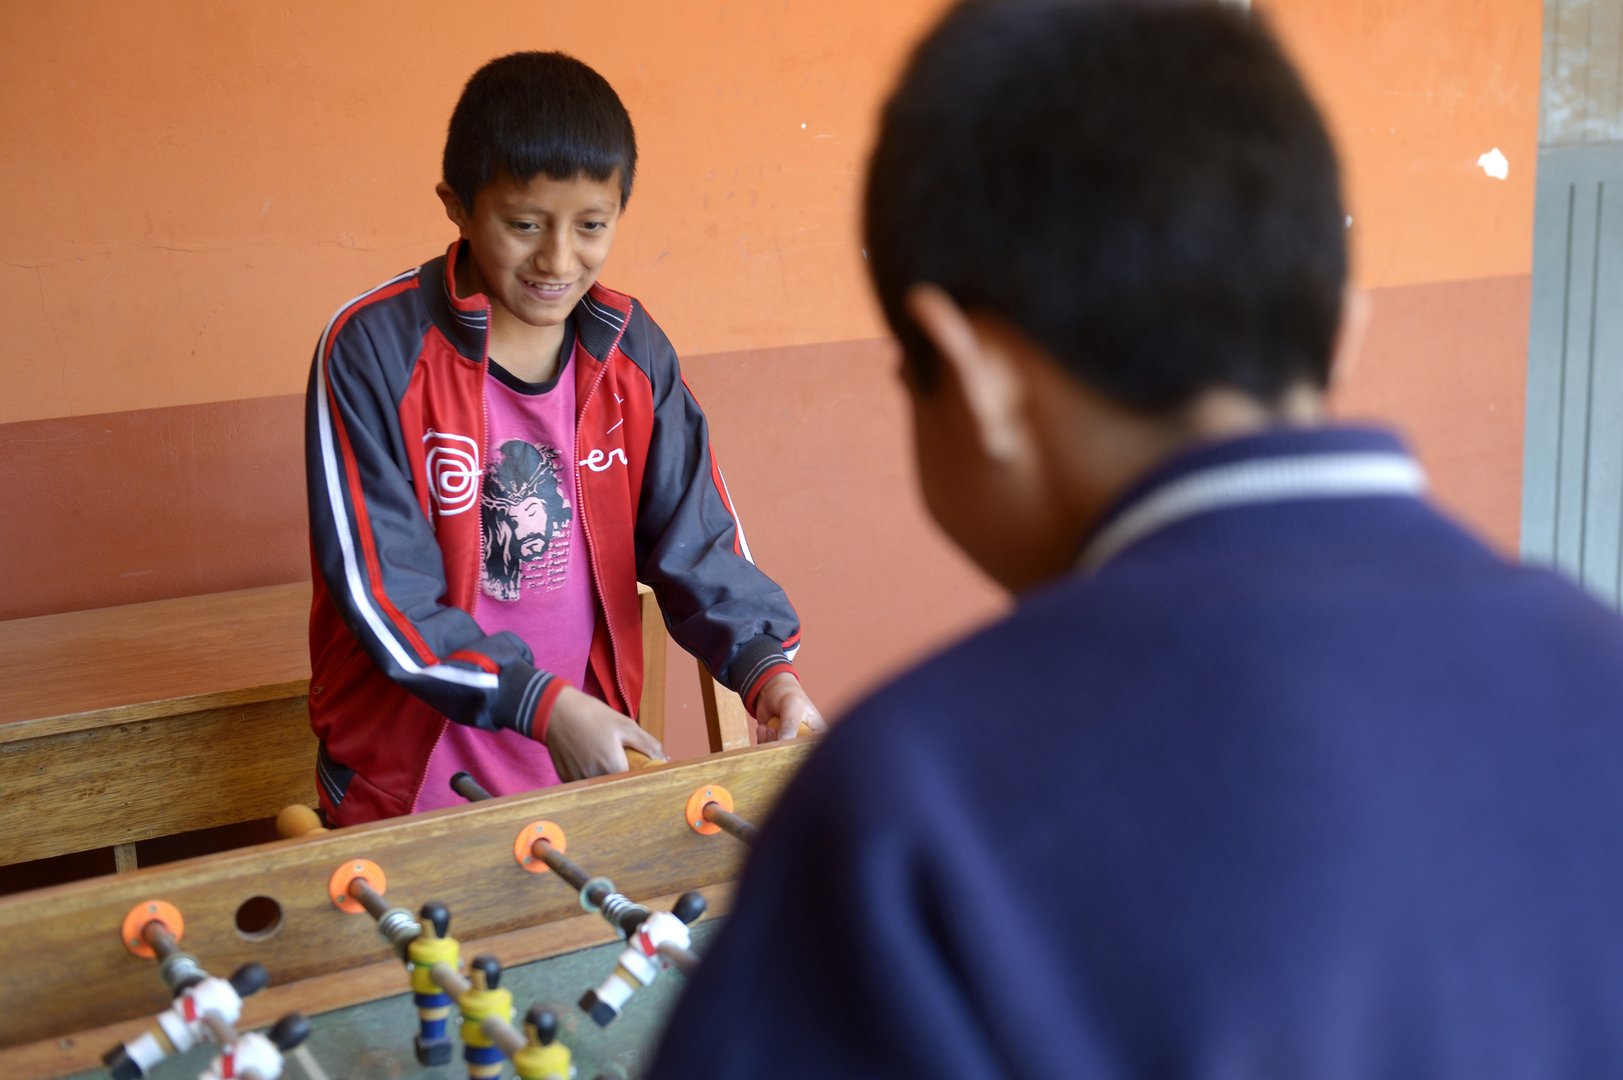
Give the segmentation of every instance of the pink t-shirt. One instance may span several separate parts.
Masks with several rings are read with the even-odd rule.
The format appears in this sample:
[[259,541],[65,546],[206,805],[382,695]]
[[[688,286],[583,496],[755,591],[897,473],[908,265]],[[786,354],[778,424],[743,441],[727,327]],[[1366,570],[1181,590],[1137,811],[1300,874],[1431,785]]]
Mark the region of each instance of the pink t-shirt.
[[[584,687],[595,612],[584,540],[576,513],[578,494],[575,469],[576,392],[569,360],[550,384],[524,384],[493,363],[486,387],[487,441],[481,499],[485,555],[474,616],[487,635],[509,630],[530,646],[537,667]],[[449,787],[449,777],[464,769],[496,796],[556,785],[561,781],[543,744],[507,729],[492,733],[451,722],[434,749],[414,812],[463,802]]]

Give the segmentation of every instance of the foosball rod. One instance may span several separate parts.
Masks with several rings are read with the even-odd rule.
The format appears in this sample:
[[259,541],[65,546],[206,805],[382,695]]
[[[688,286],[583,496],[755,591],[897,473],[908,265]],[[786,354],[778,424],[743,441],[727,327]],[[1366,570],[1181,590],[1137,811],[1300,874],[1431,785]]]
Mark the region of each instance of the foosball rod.
[[[594,879],[545,839],[536,839],[531,847],[531,852],[577,891],[584,893],[587,887],[600,879]],[[458,772],[450,779],[452,789],[471,803],[491,799],[492,795],[467,772]],[[595,904],[598,898],[586,896],[587,900]],[[613,890],[605,879],[601,879],[609,887],[603,893]]]
[[141,930],[141,937],[152,950],[160,966],[160,975],[173,994],[178,994],[188,986],[200,981],[206,977],[206,973],[193,956],[182,951],[176,938],[167,925],[159,919],[152,919],[144,924]]
[[392,906],[384,899],[383,892],[387,887],[387,879],[381,867],[367,859],[353,859],[341,864],[329,880],[329,898],[342,912],[357,913],[363,910],[375,920],[378,932],[404,962],[409,944],[422,933],[421,925],[413,912],[404,907]]
[[[624,937],[629,937],[649,914],[648,909],[617,893],[609,878],[593,877],[544,837],[538,837],[528,847],[530,854],[555,873],[579,894],[584,907],[600,913]],[[449,782],[454,791],[473,803],[491,798],[490,793],[467,772],[457,772]]]
[[[612,892],[612,885],[605,879],[593,879],[545,839],[536,839],[531,846],[532,855],[543,862],[579,892],[589,905],[598,909]],[[659,954],[688,976],[697,971],[698,957],[690,950],[672,942],[664,942],[658,948]],[[493,796],[467,772],[457,772],[451,779],[450,784],[454,791],[471,802],[487,800]],[[712,802],[704,809],[724,815],[739,832],[733,834],[746,842],[753,838],[754,826]],[[629,936],[647,915],[647,909],[636,906],[626,911],[627,922],[618,922],[605,911],[605,917],[615,924],[624,936]]]
[[734,812],[734,802],[730,792],[719,784],[708,784],[695,789],[688,799],[684,808],[684,818],[689,827],[698,834],[709,836],[723,831],[746,845],[753,845],[758,832],[757,826]]
[[743,843],[754,845],[758,830],[755,825],[731,811],[712,801],[705,804],[701,815],[705,821],[715,825]]
[[[542,820],[525,825],[514,841],[513,853],[520,865],[532,874],[548,868],[578,892],[583,908],[598,911],[628,943],[615,968],[602,985],[587,991],[579,1004],[599,1026],[608,1026],[640,985],[651,985],[661,968],[651,958],[656,957],[690,975],[698,968],[698,958],[687,947],[691,939],[686,927],[704,912],[705,898],[695,891],[684,894],[671,912],[654,912],[617,892],[607,878],[590,876],[563,853],[566,835],[554,822]],[[450,779],[451,788],[465,799],[476,802],[490,798],[489,792],[466,772],[459,772]],[[712,786],[695,793],[724,800],[730,809],[731,799],[722,788]],[[430,977],[439,980],[439,964],[430,969]],[[438,983],[455,997],[457,992],[444,984]],[[500,1045],[487,1031],[483,1036]]]
[[378,923],[379,933],[396,948],[403,948],[421,933],[421,927],[410,911],[404,908],[391,906],[364,878],[358,877],[351,881],[347,891]]
[[[713,799],[705,800],[701,813],[702,819],[715,825],[746,844],[753,844],[758,830],[755,825],[724,807]],[[455,792],[471,802],[491,799],[492,795],[467,772],[458,772],[451,779],[450,784]]]
[[[531,846],[531,852],[577,891],[584,893],[588,886],[600,881],[608,887],[602,890],[605,895],[613,889],[606,879],[594,879],[547,840],[538,838]],[[452,789],[470,802],[484,801],[492,798],[492,794],[467,772],[458,772],[450,779]],[[595,904],[602,897],[584,896],[586,900]]]

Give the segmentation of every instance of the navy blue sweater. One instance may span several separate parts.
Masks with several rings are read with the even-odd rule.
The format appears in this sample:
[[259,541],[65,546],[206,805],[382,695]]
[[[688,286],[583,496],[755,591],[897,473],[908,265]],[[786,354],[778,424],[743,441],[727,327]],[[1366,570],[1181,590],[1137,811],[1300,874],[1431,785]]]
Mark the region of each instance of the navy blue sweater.
[[1085,570],[1023,599],[1009,618],[965,640],[877,693],[840,723],[798,776],[763,832],[733,911],[674,1015],[655,1076],[816,1077],[1586,1078],[1623,1075],[1623,621],[1553,575],[1504,561],[1416,496],[1353,490],[1246,496],[1157,519],[1100,549],[1100,539],[1181,482],[1252,461],[1294,462],[1363,453],[1404,461],[1397,441],[1374,432],[1273,433],[1188,454],[1136,487],[1096,538]]

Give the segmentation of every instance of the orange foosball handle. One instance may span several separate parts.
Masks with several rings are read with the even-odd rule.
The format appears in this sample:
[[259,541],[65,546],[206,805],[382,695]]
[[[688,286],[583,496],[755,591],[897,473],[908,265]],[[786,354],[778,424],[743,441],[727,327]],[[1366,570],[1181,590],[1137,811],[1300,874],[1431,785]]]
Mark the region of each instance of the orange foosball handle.
[[283,838],[295,838],[326,831],[316,813],[309,807],[299,804],[286,806],[276,817],[276,828],[279,836]]

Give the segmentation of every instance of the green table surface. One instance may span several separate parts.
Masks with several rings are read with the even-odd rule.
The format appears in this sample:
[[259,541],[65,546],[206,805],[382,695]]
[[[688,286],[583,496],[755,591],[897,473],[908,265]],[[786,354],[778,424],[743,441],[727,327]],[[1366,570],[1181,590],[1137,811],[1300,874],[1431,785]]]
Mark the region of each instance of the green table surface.
[[[586,990],[597,987],[612,970],[624,944],[615,942],[522,965],[503,971],[503,985],[513,990],[517,1024],[532,1003],[548,1003],[560,1017],[560,1039],[571,1048],[579,1080],[601,1077],[628,1080],[641,1076],[650,1063],[666,1019],[685,981],[678,970],[664,971],[651,987],[640,988],[613,1023],[601,1029],[575,1004]],[[297,1050],[288,1054],[282,1080],[444,1080],[466,1077],[459,1040],[451,1064],[435,1067],[419,1066],[411,1048],[418,1021],[408,992],[310,1017],[313,1032],[303,1046],[321,1071],[307,1071]],[[215,1046],[199,1046],[159,1064],[148,1075],[149,1080],[195,1080],[218,1052]],[[720,920],[700,922],[693,927],[694,949],[700,951],[711,933],[720,925]],[[71,1080],[106,1078],[105,1069],[80,1073]],[[509,1062],[503,1076],[514,1076]]]

